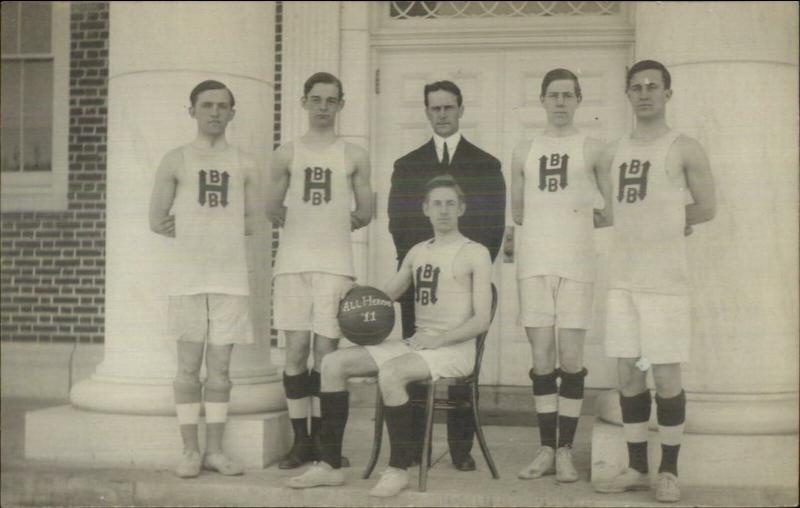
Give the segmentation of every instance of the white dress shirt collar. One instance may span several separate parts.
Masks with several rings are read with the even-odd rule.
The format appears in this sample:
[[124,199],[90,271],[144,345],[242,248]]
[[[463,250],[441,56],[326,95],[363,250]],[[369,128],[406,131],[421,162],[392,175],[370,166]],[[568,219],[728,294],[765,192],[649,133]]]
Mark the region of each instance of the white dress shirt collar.
[[462,137],[459,131],[446,138],[444,138],[435,133],[434,133],[433,137],[438,161],[441,162],[443,157],[444,149],[444,145],[446,142],[448,149],[449,160],[452,162],[455,152]]

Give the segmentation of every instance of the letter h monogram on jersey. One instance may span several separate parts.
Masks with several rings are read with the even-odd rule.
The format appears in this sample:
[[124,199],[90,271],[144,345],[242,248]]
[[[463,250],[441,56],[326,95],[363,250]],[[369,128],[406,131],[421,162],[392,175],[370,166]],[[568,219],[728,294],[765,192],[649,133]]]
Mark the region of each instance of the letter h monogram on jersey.
[[621,203],[624,198],[627,203],[632,203],[643,200],[646,196],[647,192],[647,179],[650,166],[650,162],[646,160],[643,164],[639,159],[631,159],[630,164],[622,163],[619,167],[619,187],[617,199]]
[[303,198],[303,202],[309,202],[310,200],[312,205],[319,205],[323,202],[328,203],[331,199],[331,171],[328,167],[324,170],[320,167],[307,167],[305,170],[305,180]]
[[205,206],[207,202],[209,207],[216,207],[221,205],[226,208],[228,201],[229,175],[227,171],[221,172],[217,170],[199,170],[199,193],[198,200],[201,206]]
[[539,159],[540,164],[539,171],[539,187],[540,191],[556,192],[559,188],[564,189],[568,185],[567,172],[569,155],[553,153],[549,158],[543,154]]
[[415,301],[423,305],[431,304],[435,305],[437,301],[437,289],[440,270],[439,267],[434,268],[429,264],[417,267],[415,281]]

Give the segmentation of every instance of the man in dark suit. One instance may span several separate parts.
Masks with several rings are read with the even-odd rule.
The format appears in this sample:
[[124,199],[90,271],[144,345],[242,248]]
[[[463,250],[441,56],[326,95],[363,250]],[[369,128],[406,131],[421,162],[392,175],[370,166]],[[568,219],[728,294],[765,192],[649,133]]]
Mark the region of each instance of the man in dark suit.
[[[394,164],[388,205],[389,227],[397,252],[398,267],[412,246],[433,236],[431,224],[421,211],[425,185],[431,178],[444,174],[451,174],[463,190],[466,198],[466,213],[460,220],[460,229],[464,235],[488,248],[493,262],[498,254],[503,238],[505,224],[506,190],[499,160],[466,140],[459,131],[459,121],[464,112],[461,90],[451,81],[440,81],[424,86],[425,112],[435,134],[427,143],[398,159]],[[456,468],[463,471],[475,470],[475,464],[470,454],[474,437],[474,429],[469,408],[448,412],[448,440],[451,457]],[[401,299],[403,337],[407,338],[414,334],[414,310],[413,291],[407,291]],[[469,400],[469,392],[466,386],[450,386],[448,396],[457,401]],[[424,427],[423,414],[415,414],[414,420],[418,430],[415,435],[422,436]],[[424,398],[410,387],[410,393],[413,398]]]

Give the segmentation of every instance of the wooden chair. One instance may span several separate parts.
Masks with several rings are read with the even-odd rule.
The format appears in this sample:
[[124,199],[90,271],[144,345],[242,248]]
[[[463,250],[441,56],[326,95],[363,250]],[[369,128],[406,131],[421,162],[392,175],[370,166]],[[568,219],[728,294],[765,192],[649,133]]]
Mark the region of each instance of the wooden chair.
[[[447,411],[462,408],[471,408],[475,431],[481,450],[494,479],[499,479],[499,475],[485,440],[480,421],[478,394],[478,386],[481,364],[488,330],[476,337],[476,353],[473,373],[467,376],[455,378],[441,378],[436,381],[427,380],[416,382],[427,387],[427,396],[425,400],[413,399],[409,401],[414,405],[425,408],[426,422],[423,449],[426,453],[426,460],[421,460],[419,474],[419,491],[424,492],[427,487],[427,473],[431,464],[433,419],[435,410],[443,410]],[[380,453],[382,438],[384,418],[384,407],[380,387],[377,388],[374,435],[373,445],[370,459],[363,475],[363,479],[368,479],[375,467]],[[471,387],[470,400],[465,402],[459,402],[453,401],[448,398],[435,398],[436,386],[453,384],[466,385]],[[490,325],[494,318],[498,299],[496,287],[492,283],[492,299]]]

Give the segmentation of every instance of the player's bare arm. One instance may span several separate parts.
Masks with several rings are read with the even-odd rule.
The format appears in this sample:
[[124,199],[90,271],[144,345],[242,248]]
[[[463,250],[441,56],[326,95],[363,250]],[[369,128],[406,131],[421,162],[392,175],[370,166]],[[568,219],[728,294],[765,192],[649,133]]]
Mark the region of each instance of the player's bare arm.
[[351,229],[355,230],[365,226],[370,222],[372,215],[372,193],[370,181],[370,176],[371,170],[369,156],[367,151],[360,147],[350,143],[346,143],[346,154],[349,160],[353,161],[354,166],[354,170],[351,176],[351,180],[356,203],[356,209],[351,214]]
[[436,336],[431,336],[419,332],[409,339],[409,342],[427,349],[433,349],[457,344],[474,338],[489,329],[491,318],[491,259],[487,248],[477,244],[468,244],[454,261],[454,270],[457,277],[461,277],[460,272],[471,279],[473,307],[473,316],[461,325],[453,329]]
[[412,256],[406,255],[399,269],[386,284],[383,290],[393,301],[396,301],[411,285],[413,281],[413,270],[411,260]]
[[259,196],[261,185],[260,172],[255,158],[248,154],[242,153],[242,160],[244,172],[244,199],[245,227],[245,235],[251,235],[256,230],[259,213],[259,205],[261,202]]
[[682,136],[677,139],[676,145],[680,150],[682,163],[688,187],[693,199],[694,203],[686,206],[686,222],[687,227],[686,234],[691,234],[691,226],[709,221],[714,218],[716,211],[715,187],[708,159],[700,143],[692,138]]
[[519,143],[515,148],[513,152],[511,170],[512,176],[511,195],[512,201],[511,206],[512,212],[512,216],[514,223],[521,226],[523,224],[524,208],[524,165],[531,146],[532,140],[526,140]]
[[618,141],[608,144],[594,138],[587,138],[586,143],[585,152],[588,158],[589,164],[587,165],[592,173],[591,177],[595,181],[604,201],[604,209],[594,209],[594,224],[596,228],[608,227],[613,225],[612,185],[610,177],[611,167],[616,150],[618,145]]
[[174,201],[177,185],[177,169],[182,163],[182,155],[179,149],[175,149],[166,154],[162,160],[156,173],[153,191],[151,195],[149,210],[149,219],[150,229],[154,232],[171,238],[175,238],[175,217],[169,213]]
[[277,148],[273,154],[269,182],[269,186],[267,193],[266,214],[268,219],[277,227],[283,227],[286,213],[286,208],[283,204],[290,180],[290,172],[293,150],[293,146],[291,142]]

